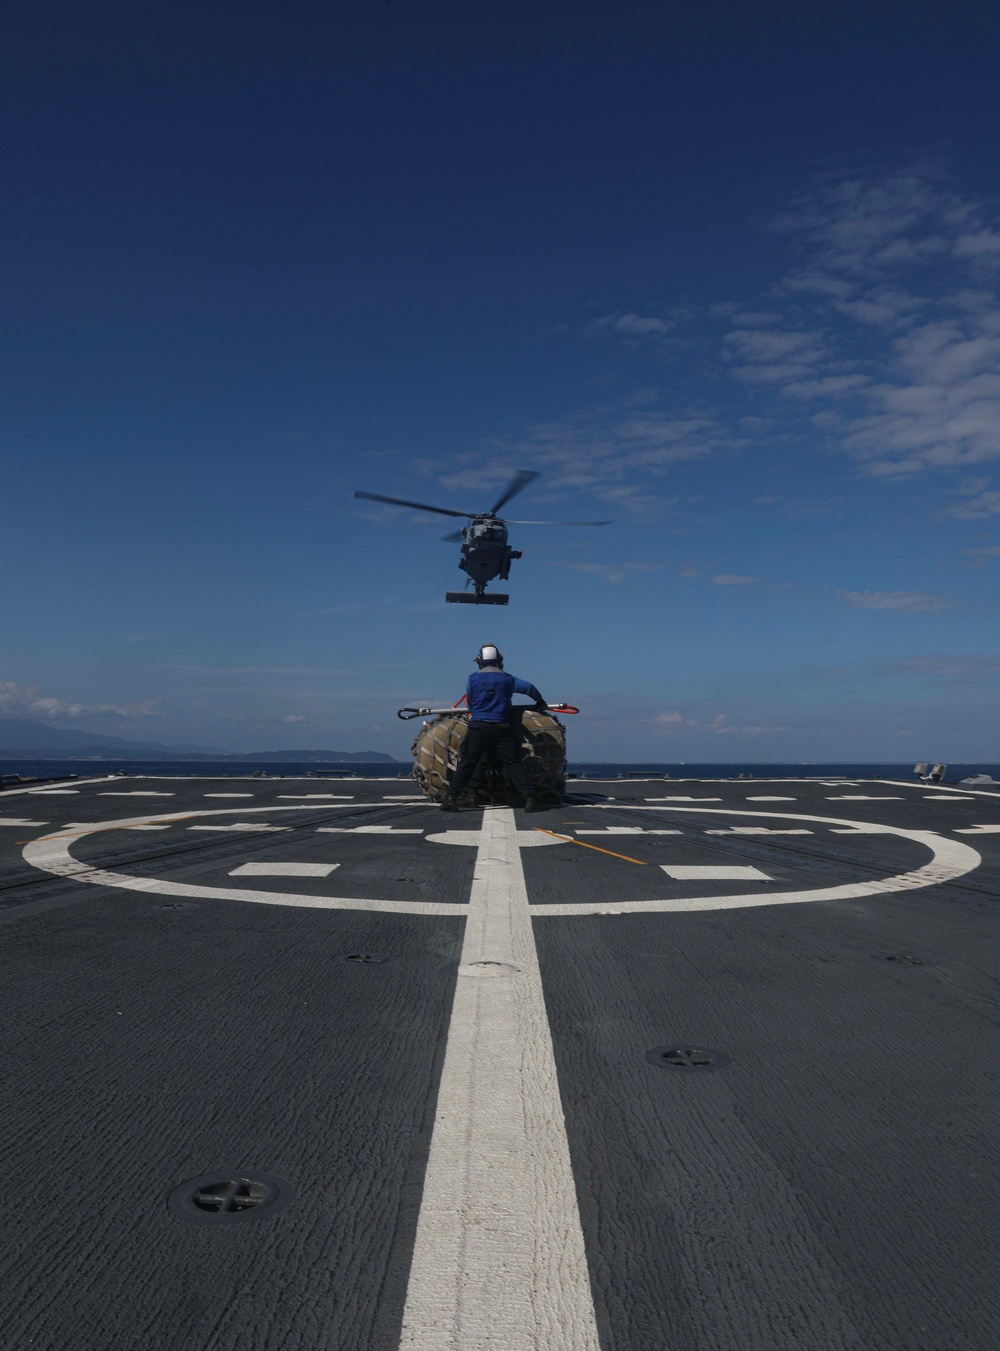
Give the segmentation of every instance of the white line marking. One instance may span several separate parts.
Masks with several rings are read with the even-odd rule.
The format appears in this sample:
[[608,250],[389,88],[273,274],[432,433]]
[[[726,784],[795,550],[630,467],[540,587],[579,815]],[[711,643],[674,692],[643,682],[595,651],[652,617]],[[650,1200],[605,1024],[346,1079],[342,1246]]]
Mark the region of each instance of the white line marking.
[[879,795],[875,796],[871,795],[833,795],[827,797],[826,800],[833,801],[897,801],[902,799],[897,796]]
[[509,978],[477,979],[470,974],[458,976],[405,1306],[401,1348],[436,1351],[599,1351],[586,1257],[552,1046],[513,815],[508,808],[485,808],[461,958],[462,969],[483,961],[515,967]]
[[368,825],[349,828],[323,827],[317,828],[316,833],[350,833],[373,834],[410,835],[422,835],[424,832],[422,828],[396,828],[386,825]]
[[198,825],[186,827],[191,831],[214,832],[232,832],[249,831],[256,832],[279,831],[286,831],[292,829],[288,827],[283,827],[266,824],[244,823],[235,823],[228,825]]
[[705,830],[706,834],[719,836],[732,835],[807,835],[815,833],[808,829],[782,829],[754,826],[749,827],[731,827],[723,829],[715,829]]
[[974,797],[955,794],[938,794],[924,794],[922,795],[925,800],[938,801],[975,801]]
[[354,800],[354,795],[347,795],[327,793],[303,793],[299,794],[279,794],[277,798],[286,799],[293,798],[298,800],[309,799],[325,799]]
[[[986,797],[996,801],[1000,795],[1000,782],[994,784],[993,789],[978,789],[969,787],[961,788],[950,788],[942,783],[937,785],[938,790],[944,795]],[[912,784],[904,781],[884,780],[881,782],[887,786],[898,786],[906,788],[917,788],[927,786],[922,784]]]
[[123,828],[134,831],[153,831],[169,829],[171,823],[165,824],[145,824],[128,826]]
[[[16,795],[37,795],[51,790],[43,786],[36,785],[28,787],[14,788],[9,787],[3,790],[4,799]],[[74,776],[71,776],[79,787],[101,782],[109,782],[111,777],[105,774],[91,778],[79,779]]]
[[[70,852],[70,846],[83,835],[150,823],[148,817],[134,817],[113,821],[81,823],[79,831],[60,826],[60,833],[49,834],[27,844],[22,851],[22,856],[28,864],[50,873],[94,885],[169,896],[336,910],[354,910],[416,915],[463,916],[468,913],[468,905],[418,901],[399,902],[379,899],[327,896],[259,891],[171,882],[91,867],[76,860]],[[193,815],[212,816],[230,813],[303,811],[303,807],[271,807],[202,809],[197,812],[174,812],[167,820],[184,820]],[[17,908],[19,914],[29,912],[26,906]],[[36,912],[40,906],[33,906],[30,912]]]
[[682,834],[681,830],[669,829],[650,829],[639,827],[611,827],[602,829],[576,829],[574,834],[584,836],[639,835],[670,836],[678,836]]
[[960,828],[956,829],[955,833],[981,834],[988,833],[1000,833],[1000,825],[996,824],[980,824],[965,828]]
[[118,790],[114,791],[107,791],[97,794],[101,796],[143,796],[158,797],[175,796],[176,792],[162,792],[151,790]]
[[37,821],[14,818],[0,818],[0,826],[25,827],[42,827],[48,823]]
[[341,864],[263,862],[265,863],[246,863],[229,872],[228,876],[283,876],[326,877]]
[[746,801],[772,802],[793,801],[797,800],[795,797],[779,796],[747,795]]
[[50,795],[65,795],[78,794],[80,789],[35,789],[33,795],[39,796]]
[[768,881],[773,880],[770,876],[751,866],[685,865],[661,865],[662,870],[676,880],[723,880]]
[[717,797],[670,796],[663,796],[661,797],[648,797],[643,800],[647,802],[718,802],[724,799]]
[[208,798],[251,798],[255,795],[251,793],[234,792],[232,793],[207,793],[202,796]]
[[[471,846],[478,846],[481,841],[481,832],[473,830],[456,830],[430,834],[425,837],[427,841],[439,844]],[[532,830],[522,830],[517,832],[517,841],[520,847],[532,847],[565,844],[566,840]]]
[[424,801],[426,800],[423,794],[408,794],[406,795],[383,795],[383,800],[388,801]]
[[[699,898],[667,898],[648,901],[611,901],[618,913],[681,912],[742,908],[766,905],[806,903],[874,896],[947,883],[972,871],[981,864],[982,858],[975,849],[932,832],[913,831],[897,827],[845,822],[841,819],[798,813],[724,808],[656,807],[633,804],[628,811],[670,811],[676,813],[707,811],[713,814],[743,817],[761,816],[847,827],[835,833],[863,833],[895,835],[926,847],[932,854],[931,862],[909,872],[870,881],[796,892],[780,891]],[[532,914],[538,917],[606,913],[610,902],[595,903],[558,903],[531,906]],[[608,804],[586,804],[591,809],[606,809]]]
[[881,835],[898,833],[892,828],[880,825],[876,823],[866,823],[860,822],[850,827],[831,827],[831,833],[852,835],[861,834],[874,834]]

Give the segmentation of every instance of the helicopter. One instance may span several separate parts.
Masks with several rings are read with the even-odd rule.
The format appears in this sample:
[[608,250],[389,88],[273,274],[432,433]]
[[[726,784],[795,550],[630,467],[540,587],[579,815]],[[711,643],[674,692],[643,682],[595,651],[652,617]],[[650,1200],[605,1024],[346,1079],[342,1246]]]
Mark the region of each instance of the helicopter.
[[[466,590],[446,593],[445,600],[450,603],[508,605],[509,597],[506,593],[486,593],[486,586],[492,579],[508,580],[511,562],[522,557],[522,551],[509,548],[507,525],[557,525],[594,526],[607,525],[610,521],[575,521],[571,522],[517,521],[500,518],[497,514],[511,499],[522,491],[540,475],[539,471],[521,470],[515,475],[494,505],[487,512],[469,513],[357,490],[353,497],[412,508],[417,510],[466,519],[468,524],[452,534],[442,537],[446,542],[462,544],[459,568],[467,574]],[[471,594],[468,590],[470,584],[475,588]]]

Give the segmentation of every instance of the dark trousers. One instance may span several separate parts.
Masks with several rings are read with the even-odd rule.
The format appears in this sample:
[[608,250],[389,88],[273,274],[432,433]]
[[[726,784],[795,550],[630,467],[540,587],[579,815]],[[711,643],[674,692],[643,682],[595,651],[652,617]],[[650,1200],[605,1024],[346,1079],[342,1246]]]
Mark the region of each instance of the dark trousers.
[[457,797],[475,774],[477,783],[481,782],[488,759],[495,758],[501,762],[516,790],[526,799],[530,794],[527,776],[520,758],[519,738],[510,724],[506,724],[472,721],[462,743],[459,763],[448,788],[448,797]]

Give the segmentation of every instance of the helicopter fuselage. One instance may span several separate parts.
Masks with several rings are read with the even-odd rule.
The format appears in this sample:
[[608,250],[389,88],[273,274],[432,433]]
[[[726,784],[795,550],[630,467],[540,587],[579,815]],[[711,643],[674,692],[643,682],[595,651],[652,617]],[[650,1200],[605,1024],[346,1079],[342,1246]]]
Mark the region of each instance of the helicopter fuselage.
[[510,481],[490,510],[484,513],[470,513],[392,496],[359,490],[355,492],[354,497],[465,520],[469,523],[456,532],[443,537],[449,543],[461,541],[461,556],[458,565],[474,588],[471,595],[468,590],[446,593],[446,602],[453,603],[506,605],[509,598],[505,593],[486,593],[487,584],[495,578],[508,580],[511,562],[522,557],[522,552],[509,548],[507,527],[510,523],[521,525],[603,525],[609,522],[574,521],[570,522],[526,521],[510,521],[498,516],[498,512],[513,498],[538,477],[538,471],[520,470]]
[[521,557],[521,551],[512,550],[508,544],[508,531],[505,523],[488,514],[472,518],[467,526],[462,529],[461,557],[458,566],[465,572],[479,594],[490,580],[498,577],[502,580],[508,579],[511,560]]

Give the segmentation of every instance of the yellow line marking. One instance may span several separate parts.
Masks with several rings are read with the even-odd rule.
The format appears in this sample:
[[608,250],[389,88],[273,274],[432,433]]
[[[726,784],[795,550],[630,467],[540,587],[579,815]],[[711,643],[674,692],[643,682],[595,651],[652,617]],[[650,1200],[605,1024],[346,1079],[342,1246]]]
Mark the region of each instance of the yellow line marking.
[[645,861],[640,860],[598,847],[571,837],[564,836],[540,827],[533,827],[533,829],[541,833],[545,833],[559,840],[576,844],[582,847],[594,850],[610,856],[634,863],[640,866],[646,866]]

